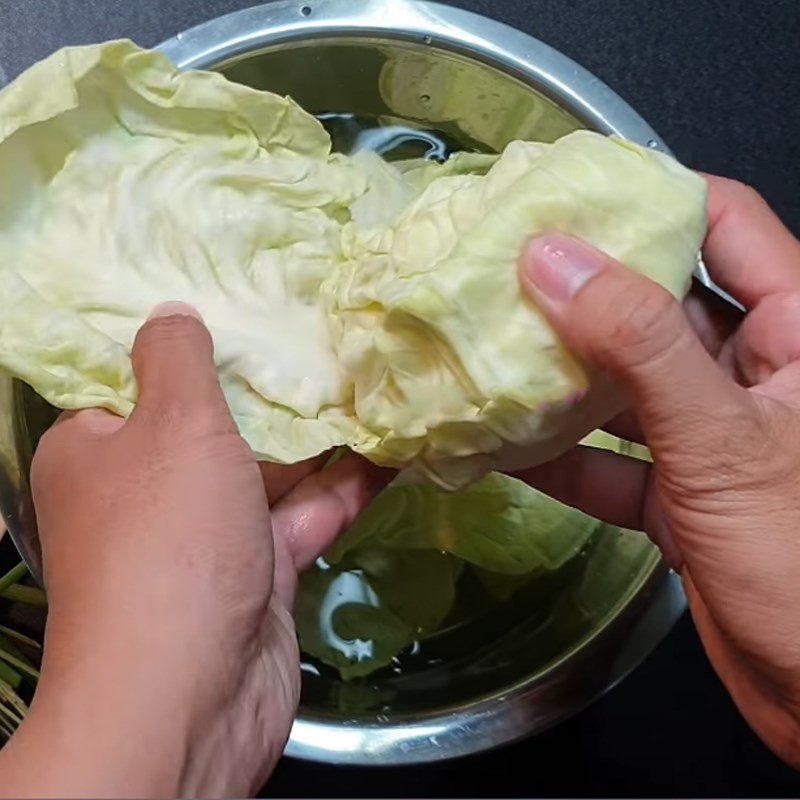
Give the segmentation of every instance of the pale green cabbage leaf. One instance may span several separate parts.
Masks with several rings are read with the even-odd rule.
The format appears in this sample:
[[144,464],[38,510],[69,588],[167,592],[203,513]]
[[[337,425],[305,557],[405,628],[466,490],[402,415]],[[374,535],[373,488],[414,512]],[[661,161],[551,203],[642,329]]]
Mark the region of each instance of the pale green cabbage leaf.
[[435,550],[419,551],[386,550],[377,545],[353,551],[342,564],[316,569],[301,576],[294,616],[300,647],[306,653],[337,669],[342,677],[349,679],[367,675],[391,663],[393,659],[415,642],[435,632],[446,618],[454,603],[457,579],[464,565],[459,560]]
[[672,161],[634,145],[578,131],[551,145],[513,143],[485,175],[453,175],[434,179],[392,225],[369,230],[353,223],[344,229],[345,257],[322,287],[330,299],[338,358],[354,387],[355,413],[365,433],[353,446],[370,457],[391,466],[411,464],[443,485],[460,486],[493,468],[512,469],[550,460],[607,420],[622,402],[604,377],[590,374],[566,349],[535,307],[521,297],[514,266],[529,234],[555,229],[579,236],[662,284],[676,296],[683,296],[705,229],[705,194],[702,181]]
[[384,549],[413,550],[434,548],[491,571],[508,575],[529,574],[539,569],[556,570],[580,547],[597,524],[595,520],[538,493],[520,481],[494,472],[461,491],[445,493],[430,485],[411,485],[400,482],[388,488],[362,513],[353,525],[333,546],[326,560],[337,565],[350,551],[374,540]]
[[182,299],[197,306],[213,335],[221,384],[242,433],[260,458],[289,464],[343,444],[382,464],[407,469],[449,488],[461,487],[495,468],[535,464],[554,456],[606,420],[620,405],[613,387],[588,371],[565,348],[516,284],[515,263],[526,236],[552,228],[578,235],[682,295],[705,231],[705,188],[700,178],[659,153],[581,131],[547,145],[515,142],[500,156],[460,155],[443,166],[409,163],[391,167],[373,158],[331,155],[329,138],[319,123],[290,100],[232,83],[216,73],[177,71],[162,55],[140,49],[128,41],[64,50],[35,66],[0,93],[0,368],[26,382],[60,409],[100,406],[127,416],[138,394],[129,359],[133,336],[155,304]]
[[339,670],[346,679],[367,675],[389,663],[414,643],[437,631],[453,609],[457,584],[463,568],[471,569],[491,599],[501,603],[540,575],[554,573],[577,555],[586,545],[601,523],[536,491],[516,479],[493,473],[465,489],[446,493],[433,486],[418,486],[395,483],[379,495],[328,553],[315,570],[301,576],[295,618],[302,650]]
[[350,428],[347,412],[349,393],[332,349],[325,308],[318,301],[318,288],[339,248],[340,225],[335,215],[365,191],[365,180],[344,158],[329,155],[329,139],[320,124],[289,100],[234,84],[211,72],[178,73],[162,55],[123,42],[62,51],[31,70],[0,93],[0,299],[0,365],[60,408],[102,406],[126,416],[137,400],[129,356],[134,335],[154,305],[170,298],[191,302],[201,311],[213,335],[222,385],[242,433],[256,452],[272,460],[294,462],[343,443]]
[[[433,486],[410,485],[400,478],[382,492],[309,573],[301,576],[295,618],[302,651],[335,668],[345,680],[366,676],[388,665],[441,628],[470,622],[456,599],[470,593],[468,606],[485,615],[533,583],[538,589],[587,548],[602,525],[597,520],[565,506],[511,477],[493,473],[468,487],[448,494]],[[648,458],[646,449],[597,430],[581,441],[587,446]],[[594,596],[606,573],[581,577],[581,603]],[[484,597],[473,598],[474,584],[459,591],[459,580],[470,571],[483,591]],[[622,567],[611,564],[609,574]]]

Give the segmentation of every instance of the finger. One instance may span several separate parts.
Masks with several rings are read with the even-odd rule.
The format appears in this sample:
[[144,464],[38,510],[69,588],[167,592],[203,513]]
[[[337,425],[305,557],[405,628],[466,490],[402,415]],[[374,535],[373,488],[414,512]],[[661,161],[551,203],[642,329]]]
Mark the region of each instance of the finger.
[[559,501],[607,523],[628,529],[643,530],[645,523],[643,516],[645,500],[652,464],[603,449],[583,446],[578,446],[551,462],[513,475],[519,479]]
[[132,351],[132,362],[139,389],[139,397],[133,417],[155,410],[159,415],[179,419],[193,409],[201,408],[224,400],[217,375],[213,357],[213,344],[209,333],[195,309],[183,303],[165,303],[158,307],[137,334]]
[[651,540],[659,547],[666,562],[671,568],[677,568],[682,562],[682,556],[673,536],[656,504],[655,495],[652,490],[653,470],[651,463],[602,449],[579,446],[551,462],[516,474],[517,478],[561,502],[604,522],[621,528],[646,531]]
[[800,359],[800,292],[773,295],[762,300],[746,318],[735,340],[736,355],[739,366],[749,385],[765,384],[775,373]]
[[623,440],[634,443],[644,445],[646,444],[645,437],[635,412],[631,410],[627,410],[618,415],[603,427],[604,431]]
[[[800,362],[795,362],[775,372],[768,380],[755,386],[751,387],[750,391],[757,395],[780,401],[784,404],[786,410],[790,412],[787,422],[793,428],[797,420],[797,412],[800,407]],[[772,412],[776,413],[773,405]]]
[[285,465],[266,462],[258,462],[270,506],[276,503],[293,489],[303,480],[314,473],[322,469],[330,458],[330,453],[325,453],[314,458],[291,465]]
[[736,331],[744,318],[742,312],[697,281],[693,281],[692,288],[683,303],[684,311],[693,329],[706,350],[712,357],[717,358],[725,344]]
[[800,291],[800,244],[759,195],[749,187],[736,181],[704,174],[708,184],[709,231],[704,247],[704,260],[711,276],[718,285],[748,308],[752,307],[769,294]]
[[111,435],[125,426],[125,420],[101,408],[63,411],[41,438],[37,446],[36,461],[41,460],[44,454],[53,450],[62,453],[66,450],[84,450],[89,440]]
[[60,428],[62,432],[68,430],[70,434],[74,433],[79,436],[92,435],[104,436],[114,433],[124,426],[124,419],[104,409],[92,408],[88,409],[63,411],[56,419],[50,429]]
[[715,360],[725,374],[742,385],[748,385],[739,372],[734,343],[737,331],[746,317],[740,310],[703,286],[697,281],[693,281],[693,288],[682,305],[692,327],[706,350]]
[[80,459],[85,459],[88,446],[95,442],[103,449],[106,445],[102,438],[115,433],[125,426],[125,422],[122,418],[101,409],[85,409],[62,412],[38,442],[31,469],[31,480],[35,498],[40,497],[40,487],[46,487],[53,484],[57,478],[69,472],[72,459],[76,456]]
[[752,408],[752,399],[745,390],[730,381],[704,349],[679,305],[666,290],[587,244],[573,238],[552,233],[532,240],[520,261],[520,279],[523,289],[531,296],[573,352],[609,373],[623,388],[636,411],[650,447],[656,450],[664,441],[673,449],[694,442],[698,428],[706,427],[710,416],[723,409],[738,412]]
[[744,376],[741,371],[739,361],[736,354],[736,346],[735,337],[733,337],[725,342],[716,358],[717,363],[724,373],[739,384],[743,386],[747,386],[751,385]]
[[307,569],[356,518],[377,493],[385,487],[394,476],[394,472],[374,465],[354,454],[348,454],[334,465],[308,477],[275,506],[272,517],[274,534],[283,538],[299,571]]

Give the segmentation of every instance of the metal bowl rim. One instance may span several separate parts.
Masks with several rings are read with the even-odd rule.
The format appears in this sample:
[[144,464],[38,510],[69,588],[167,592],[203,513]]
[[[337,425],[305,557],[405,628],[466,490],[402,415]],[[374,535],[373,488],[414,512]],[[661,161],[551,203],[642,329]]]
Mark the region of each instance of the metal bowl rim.
[[543,42],[508,25],[466,10],[427,0],[277,0],[220,16],[177,34],[155,47],[182,69],[215,67],[251,51],[310,38],[375,37],[435,45],[463,53],[533,82],[596,130],[617,135],[664,152],[670,152],[651,126],[605,83],[569,58]]

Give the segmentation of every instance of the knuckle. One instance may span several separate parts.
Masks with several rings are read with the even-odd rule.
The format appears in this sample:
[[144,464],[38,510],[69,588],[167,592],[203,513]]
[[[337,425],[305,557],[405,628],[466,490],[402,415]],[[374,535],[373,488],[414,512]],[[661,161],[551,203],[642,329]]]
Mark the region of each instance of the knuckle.
[[732,487],[739,491],[763,488],[785,479],[787,474],[797,472],[795,453],[788,454],[785,443],[792,426],[786,426],[780,414],[776,416],[773,409],[767,410],[757,402],[750,402],[745,405],[723,409],[720,419],[721,427],[725,434],[715,454],[711,454],[718,465],[717,478],[721,490]]
[[31,481],[35,484],[46,478],[57,459],[57,455],[60,448],[61,437],[57,429],[52,428],[45,432],[40,439],[31,464]]
[[84,448],[77,448],[70,435],[63,427],[57,425],[45,432],[38,442],[30,467],[30,483],[35,495],[40,494],[43,487],[48,487],[72,473],[76,464],[76,460],[79,454]]
[[137,408],[136,419],[137,425],[141,426],[157,441],[165,444],[183,438],[195,438],[220,434],[238,433],[238,429],[227,406],[224,401],[215,399],[209,402],[200,399],[196,402],[187,403],[179,398],[173,401],[140,404]]
[[755,188],[748,184],[738,180],[730,179],[725,179],[726,188],[729,194],[735,201],[737,206],[745,211],[749,211],[755,207],[766,206],[767,204],[763,197]]
[[743,389],[731,395],[727,402],[715,404],[712,409],[700,401],[691,401],[693,413],[689,415],[678,436],[672,438],[680,445],[664,452],[658,460],[659,479],[672,498],[694,498],[706,504],[709,500],[722,505],[757,487],[762,487],[773,480],[774,476],[768,467],[776,445],[772,421],[761,413]]
[[106,448],[110,436],[121,430],[126,425],[122,418],[100,409],[89,408],[63,414],[39,439],[30,469],[31,484],[40,487],[51,484],[56,480],[63,480],[66,475],[73,472],[85,478],[86,470],[92,468],[93,459]]
[[741,199],[745,199],[754,202],[761,202],[762,200],[761,196],[755,188],[745,182],[734,179],[729,180],[729,186],[730,190],[738,195]]
[[171,315],[148,320],[141,328],[136,338],[135,349],[142,350],[149,350],[153,348],[160,348],[165,345],[189,342],[206,345],[210,344],[210,335],[204,324],[197,319],[187,315]]
[[189,418],[187,411],[177,403],[166,403],[152,404],[140,403],[137,407],[136,421],[140,424],[144,424],[154,435],[160,437],[166,432],[177,430],[185,424]]
[[211,402],[184,407],[181,425],[185,431],[201,435],[218,435],[237,434],[238,439],[238,429],[228,408],[224,402]]
[[791,291],[771,295],[765,298],[758,305],[745,319],[743,326],[749,322],[751,318],[756,317],[760,326],[763,328],[764,336],[774,333],[776,337],[779,331],[782,338],[796,339],[798,332],[798,326],[800,322],[800,292]]
[[740,326],[735,342],[737,359],[744,376],[750,384],[765,383],[776,371],[800,359],[800,293],[784,293],[769,296],[761,301],[748,315]]
[[754,409],[753,420],[750,429],[750,450],[756,457],[750,459],[760,466],[773,465],[781,475],[796,474],[800,469],[800,459],[794,446],[788,446],[788,443],[800,442],[800,416],[794,408],[782,402],[767,402],[757,394],[749,394]]
[[633,368],[661,357],[675,345],[681,329],[680,310],[675,300],[666,290],[655,284],[648,285],[643,278],[636,277],[615,288],[605,305],[601,320],[601,325],[594,343],[595,354],[605,362],[617,363],[627,368]]

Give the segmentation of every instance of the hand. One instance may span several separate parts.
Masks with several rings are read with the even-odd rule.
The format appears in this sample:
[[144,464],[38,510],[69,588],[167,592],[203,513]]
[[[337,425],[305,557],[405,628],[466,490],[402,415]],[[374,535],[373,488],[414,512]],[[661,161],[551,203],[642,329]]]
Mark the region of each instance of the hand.
[[283,751],[296,708],[299,694],[299,659],[291,611],[298,571],[308,567],[385,482],[384,472],[351,455],[321,471],[325,458],[288,468],[259,465],[237,430],[217,381],[210,336],[190,307],[168,303],[140,331],[131,354],[141,397],[128,422],[98,410],[63,415],[40,443],[31,473],[50,607],[41,680],[29,717],[1,755],[5,791],[11,795],[152,796],[244,795],[260,788]]
[[581,242],[554,234],[533,241],[520,262],[520,282],[575,353],[606,370],[624,389],[634,412],[610,425],[610,432],[647,443],[654,458],[653,465],[601,450],[581,448],[521,476],[557,498],[616,525],[647,531],[681,574],[695,622],[712,663],[745,717],[765,742],[786,761],[800,768],[800,403],[800,245],[753,191],[732,181],[708,177],[710,229],[703,253],[713,280],[748,309],[742,324],[729,335],[690,299],[686,306],[698,332],[666,291]]

